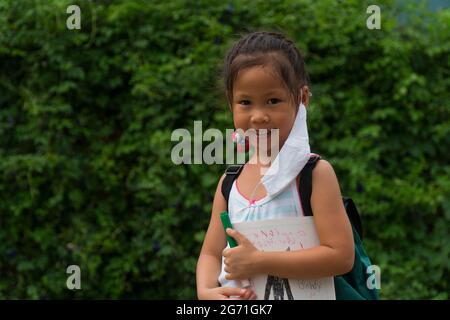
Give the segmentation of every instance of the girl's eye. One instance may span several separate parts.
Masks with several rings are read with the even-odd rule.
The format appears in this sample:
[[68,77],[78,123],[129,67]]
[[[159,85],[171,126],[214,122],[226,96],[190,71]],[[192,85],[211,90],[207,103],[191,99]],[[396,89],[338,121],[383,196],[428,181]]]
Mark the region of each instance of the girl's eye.
[[249,105],[250,103],[250,101],[248,100],[242,100],[238,102],[239,104],[244,105]]
[[280,100],[276,98],[272,98],[268,100],[269,104],[276,104],[280,102],[282,100]]

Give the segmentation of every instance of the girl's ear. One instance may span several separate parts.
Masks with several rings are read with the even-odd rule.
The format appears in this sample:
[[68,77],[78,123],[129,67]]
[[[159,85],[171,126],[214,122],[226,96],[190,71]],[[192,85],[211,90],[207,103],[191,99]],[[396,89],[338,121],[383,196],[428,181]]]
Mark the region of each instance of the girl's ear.
[[307,108],[309,105],[309,98],[311,95],[311,93],[309,87],[306,85],[305,85],[300,89],[302,93],[301,95],[302,97],[302,102]]

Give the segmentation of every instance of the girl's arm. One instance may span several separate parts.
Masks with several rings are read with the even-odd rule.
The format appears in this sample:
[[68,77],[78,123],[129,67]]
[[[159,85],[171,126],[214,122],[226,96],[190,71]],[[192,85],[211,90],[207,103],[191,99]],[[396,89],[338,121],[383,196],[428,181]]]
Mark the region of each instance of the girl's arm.
[[226,201],[221,192],[222,182],[225,176],[223,174],[217,186],[214,198],[211,217],[197,264],[196,276],[197,286],[197,295],[199,299],[220,299],[232,296],[239,296],[243,299],[254,299],[255,297],[252,291],[244,289],[227,287],[219,287],[218,278],[221,271],[222,253],[226,246],[226,237],[219,214],[227,209]]
[[[326,160],[320,160],[313,171],[311,205],[314,213],[313,217],[320,241],[320,246],[304,250],[285,252],[262,252],[253,250],[245,238],[241,238],[244,245],[231,249],[224,255],[233,266],[227,279],[242,279],[258,273],[269,274],[280,277],[298,279],[312,279],[338,275],[346,273],[352,269],[354,260],[354,246],[352,229],[343,204],[337,178],[331,165]],[[243,268],[244,264],[248,266],[250,262],[253,267],[250,275],[248,268]],[[238,238],[243,236],[234,231],[232,235]],[[246,257],[251,257],[252,261],[245,261]]]

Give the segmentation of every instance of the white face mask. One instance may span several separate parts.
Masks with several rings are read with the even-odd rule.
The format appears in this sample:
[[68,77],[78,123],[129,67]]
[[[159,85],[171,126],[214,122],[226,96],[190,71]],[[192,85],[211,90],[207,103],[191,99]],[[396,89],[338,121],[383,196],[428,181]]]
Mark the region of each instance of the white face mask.
[[292,128],[289,135],[274,161],[266,172],[261,181],[270,197],[275,196],[285,189],[298,175],[309,159],[310,155],[310,149],[306,118],[306,107],[301,103]]

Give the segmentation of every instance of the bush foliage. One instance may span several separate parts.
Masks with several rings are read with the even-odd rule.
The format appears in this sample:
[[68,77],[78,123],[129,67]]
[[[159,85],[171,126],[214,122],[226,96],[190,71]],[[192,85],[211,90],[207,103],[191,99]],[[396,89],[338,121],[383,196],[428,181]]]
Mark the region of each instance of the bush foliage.
[[[373,262],[381,267],[381,296],[385,299],[431,298],[448,299],[450,271],[450,160],[448,149],[450,142],[450,11],[428,12],[424,5],[401,6],[395,1],[381,1],[381,30],[368,30],[366,24],[368,2],[323,0],[249,1],[186,0],[160,1],[112,1],[2,0],[0,8],[0,298],[104,298],[195,299],[195,266],[210,215],[215,188],[225,165],[174,165],[171,160],[171,132],[177,128],[186,128],[193,132],[193,120],[203,120],[203,128],[232,128],[232,117],[216,87],[223,55],[240,33],[257,30],[279,30],[292,38],[305,54],[313,93],[308,119],[312,150],[330,161],[336,170],[343,194],[352,196],[360,208],[366,232],[365,244]],[[66,289],[66,267],[73,264],[81,266],[82,291]],[[68,30],[66,7],[76,3],[81,9],[81,30]]]

